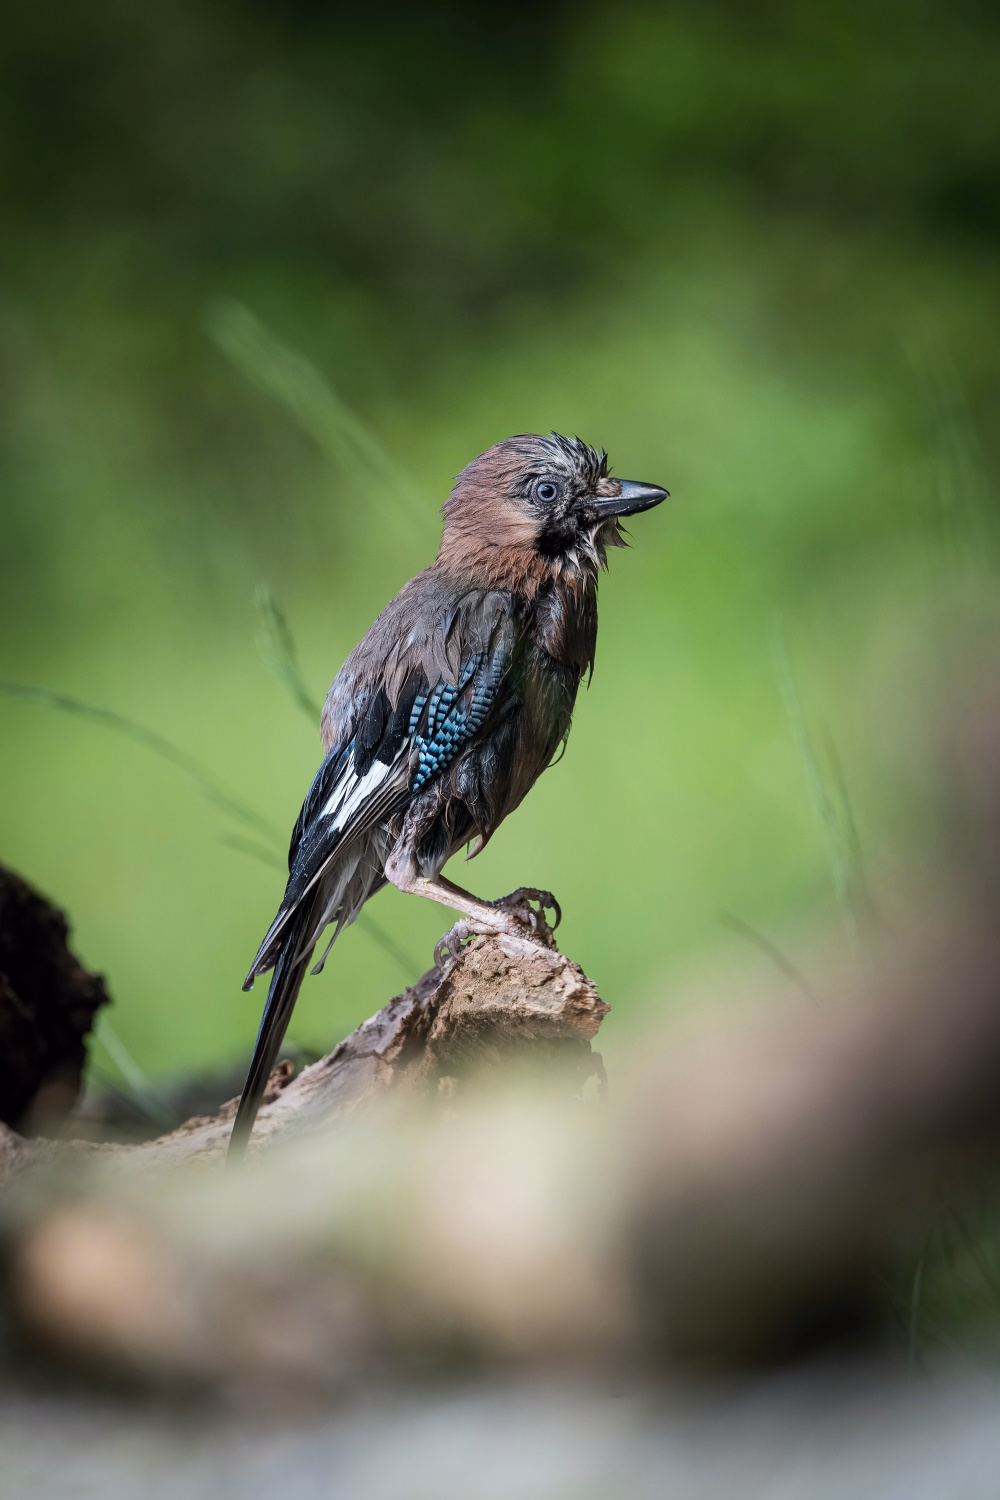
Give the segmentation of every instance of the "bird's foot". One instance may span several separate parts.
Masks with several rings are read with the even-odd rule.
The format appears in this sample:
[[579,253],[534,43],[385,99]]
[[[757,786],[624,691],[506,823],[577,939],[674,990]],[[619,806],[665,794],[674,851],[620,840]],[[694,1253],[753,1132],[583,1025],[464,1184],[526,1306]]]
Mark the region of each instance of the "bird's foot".
[[[553,932],[561,920],[561,908],[550,892],[522,887],[509,895],[487,904],[491,914],[496,913],[495,921],[462,918],[445,933],[434,948],[434,963],[445,973],[457,962],[464,944],[476,936],[502,933],[552,949],[556,947]],[[555,919],[551,926],[546,919],[546,910],[553,911]]]
[[[530,937],[534,941],[550,949],[555,949],[554,932],[561,922],[561,909],[558,902],[551,892],[533,888],[520,887],[509,895],[490,903],[492,907],[508,916],[515,925],[513,935]],[[554,921],[550,924],[545,916],[548,909],[554,913]]]

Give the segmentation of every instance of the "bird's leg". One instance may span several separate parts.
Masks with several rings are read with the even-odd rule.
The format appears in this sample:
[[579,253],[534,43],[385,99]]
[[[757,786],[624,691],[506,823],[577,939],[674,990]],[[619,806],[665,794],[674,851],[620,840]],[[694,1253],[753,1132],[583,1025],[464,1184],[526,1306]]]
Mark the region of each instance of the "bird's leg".
[[462,918],[444,935],[435,948],[435,961],[440,967],[446,952],[457,958],[462,942],[475,935],[503,933],[520,941],[535,945],[552,946],[550,930],[544,919],[544,905],[540,915],[531,911],[527,900],[547,898],[545,904],[559,909],[549,894],[522,888],[511,896],[494,903],[483,902],[440,874],[433,878],[420,874],[415,866],[415,861],[397,846],[386,861],[385,874],[399,890],[432,899],[459,912]]
[[[458,885],[439,874],[437,884],[455,898],[456,909],[467,910],[457,902],[468,903],[468,908],[479,911],[485,908],[487,913],[502,913],[516,923],[514,931],[508,923],[501,929],[518,938],[528,937],[537,944],[554,949],[553,931],[562,919],[559,904],[550,892],[522,887],[509,895],[485,904]],[[435,950],[435,962],[440,963],[439,950],[446,950],[456,957],[461,942],[480,931],[468,916],[453,927],[440,941]],[[554,911],[555,922],[550,926],[545,916],[547,908]],[[537,903],[537,910],[531,905]]]

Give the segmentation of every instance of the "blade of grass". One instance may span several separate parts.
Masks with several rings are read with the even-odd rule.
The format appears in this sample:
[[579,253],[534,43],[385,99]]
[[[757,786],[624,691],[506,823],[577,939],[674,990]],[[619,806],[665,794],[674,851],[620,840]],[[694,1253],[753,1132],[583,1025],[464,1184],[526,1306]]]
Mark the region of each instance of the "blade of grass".
[[978,1235],[970,1229],[956,1211],[952,1208],[950,1212],[950,1221],[978,1270],[985,1284],[995,1298],[1000,1298],[1000,1276],[992,1263],[986,1250],[982,1235]]
[[283,875],[287,875],[287,861],[275,849],[239,835],[226,832],[218,835],[218,842],[253,858],[273,869],[280,871]]
[[924,1245],[917,1262],[911,1287],[908,1327],[908,1369],[912,1376],[915,1372],[919,1357],[918,1346],[919,1321],[925,1266],[928,1246]]
[[875,906],[868,880],[862,844],[852,801],[838,748],[829,725],[823,724],[821,728],[827,759],[832,769],[840,810],[840,826],[843,831],[846,861],[848,868],[851,905],[860,926],[870,926],[875,916]]
[[92,1033],[122,1077],[133,1100],[150,1118],[171,1130],[178,1123],[173,1115],[161,1101],[147,1076],[118,1035],[106,1014],[102,1011],[98,1016]]
[[816,997],[804,975],[782,952],[777,946],[750,924],[734,914],[724,911],[719,914],[722,923],[749,941],[762,952],[783,975],[789,979],[815,1004]]
[[260,629],[257,635],[257,646],[264,664],[285,687],[314,728],[318,728],[321,715],[320,705],[311,697],[301,672],[296,644],[286,616],[267,586],[259,585],[255,591],[255,603],[260,621]]
[[366,487],[366,498],[389,507],[396,524],[401,524],[416,539],[427,541],[429,526],[420,524],[421,513],[430,521],[431,509],[413,479],[391,458],[377,438],[339,396],[315,364],[300,351],[282,342],[250,309],[234,298],[219,298],[207,305],[202,324],[215,345],[254,386],[278,400],[301,428],[313,438],[354,484]]
[[989,468],[958,369],[949,348],[946,333],[936,321],[924,318],[920,327],[910,331],[902,342],[919,384],[927,425],[927,439],[941,538],[954,563],[980,557],[984,549],[996,544],[996,533],[990,497]]
[[210,772],[193,757],[158,733],[116,712],[40,686],[0,680],[0,695],[46,707],[109,728],[141,745],[179,770],[203,799],[236,821],[262,835],[280,848],[285,843],[276,827],[219,785]]
[[944,1201],[939,1205],[937,1225],[941,1249],[938,1279],[950,1308],[946,1318],[946,1332],[943,1343],[954,1346],[956,1340],[960,1350],[970,1360],[974,1355],[974,1325],[975,1313],[971,1303],[973,1294],[960,1264],[961,1236],[954,1231],[961,1227],[956,1213]]
[[852,945],[857,947],[860,940],[859,926],[852,898],[850,879],[850,859],[838,818],[823,777],[806,721],[787,650],[782,623],[778,615],[772,618],[770,636],[772,659],[785,711],[804,773],[810,798],[823,833],[832,886],[845,920]]
[[366,912],[362,911],[355,920],[355,925],[360,926],[377,945],[396,962],[397,966],[406,974],[408,983],[414,983],[422,971],[419,964],[404,952],[379,923]]

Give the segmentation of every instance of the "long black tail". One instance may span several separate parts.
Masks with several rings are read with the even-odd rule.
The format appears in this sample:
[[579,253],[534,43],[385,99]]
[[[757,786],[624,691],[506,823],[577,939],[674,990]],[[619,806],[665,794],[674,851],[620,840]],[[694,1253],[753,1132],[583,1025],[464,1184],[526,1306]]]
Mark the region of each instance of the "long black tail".
[[284,1037],[312,951],[299,952],[299,946],[313,918],[312,901],[304,900],[286,930],[280,953],[274,968],[247,1078],[241,1097],[228,1147],[227,1162],[237,1161],[244,1156],[265,1089]]

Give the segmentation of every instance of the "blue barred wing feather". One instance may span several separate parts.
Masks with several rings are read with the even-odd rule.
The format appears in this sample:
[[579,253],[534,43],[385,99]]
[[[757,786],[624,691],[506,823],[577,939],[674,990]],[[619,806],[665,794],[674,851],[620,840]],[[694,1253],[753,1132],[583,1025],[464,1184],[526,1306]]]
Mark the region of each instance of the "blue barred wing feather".
[[[457,684],[439,682],[426,700],[426,715],[423,700],[417,697],[411,712],[410,730],[417,753],[417,768],[412,789],[415,794],[433,777],[445,769],[471,740],[482,725],[495,699],[509,662],[509,641],[502,639],[491,652],[475,652],[463,666]],[[423,725],[423,735],[417,731]]]

